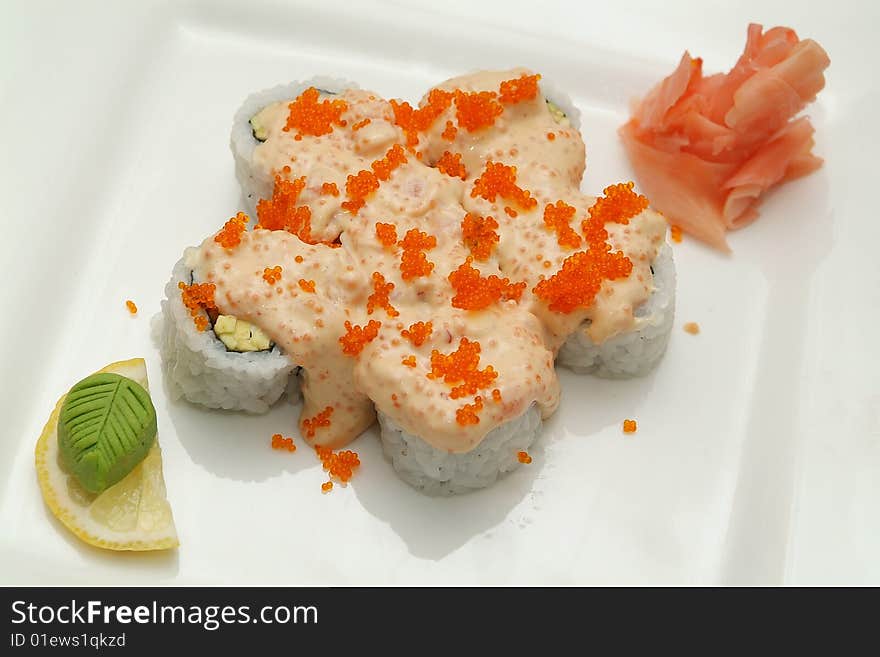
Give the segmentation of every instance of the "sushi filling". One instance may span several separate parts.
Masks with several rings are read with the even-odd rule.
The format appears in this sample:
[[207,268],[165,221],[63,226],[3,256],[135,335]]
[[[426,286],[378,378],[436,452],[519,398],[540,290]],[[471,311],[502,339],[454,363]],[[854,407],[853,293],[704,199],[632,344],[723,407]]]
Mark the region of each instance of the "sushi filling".
[[556,123],[565,127],[570,127],[570,122],[565,112],[558,106],[547,98],[546,103],[547,107],[552,117]]

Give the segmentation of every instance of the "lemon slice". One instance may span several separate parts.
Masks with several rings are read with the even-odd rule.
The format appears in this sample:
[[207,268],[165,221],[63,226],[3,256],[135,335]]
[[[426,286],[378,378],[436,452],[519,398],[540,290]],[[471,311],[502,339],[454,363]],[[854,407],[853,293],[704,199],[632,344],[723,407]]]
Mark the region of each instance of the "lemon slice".
[[[64,400],[63,396],[56,405],[36,444],[35,461],[39,484],[45,501],[52,513],[79,538],[90,545],[112,550],[141,551],[171,549],[179,545],[170,505],[167,500],[162,468],[161,451],[157,440],[144,459],[125,477],[99,494],[89,492],[79,484],[75,477],[65,471],[60,462],[57,432],[58,417]],[[148,390],[147,374],[144,359],[139,358],[113,363],[102,369],[100,373],[114,373],[132,379]]]

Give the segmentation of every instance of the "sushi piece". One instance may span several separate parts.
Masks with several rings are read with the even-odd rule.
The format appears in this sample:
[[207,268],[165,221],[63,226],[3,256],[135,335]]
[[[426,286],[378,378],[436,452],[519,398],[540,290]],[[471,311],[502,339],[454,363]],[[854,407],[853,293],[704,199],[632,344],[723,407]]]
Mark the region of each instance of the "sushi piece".
[[215,314],[204,308],[188,308],[184,301],[184,293],[193,284],[192,271],[185,255],[174,267],[172,276],[165,289],[166,299],[161,302],[162,311],[154,319],[154,333],[160,348],[163,365],[172,395],[209,408],[265,413],[287,390],[293,402],[299,399],[299,383],[295,374],[296,365],[255,326],[232,316]]
[[[270,138],[270,125],[276,116],[286,114],[288,105],[309,88],[317,89],[321,100],[331,100],[345,89],[358,89],[356,84],[342,79],[320,76],[305,81],[292,82],[254,93],[248,96],[234,115],[230,144],[234,160],[236,177],[241,187],[244,204],[248,215],[257,217],[257,204],[260,199],[267,199],[272,196],[275,174],[280,172],[274,170],[270,164],[254,158],[258,146]],[[290,140],[294,138],[294,133],[289,133]]]
[[418,436],[407,432],[385,414],[378,413],[381,440],[384,453],[401,479],[424,494],[434,496],[445,496],[468,493],[490,486],[500,477],[519,467],[523,463],[518,457],[519,452],[525,451],[535,443],[539,437],[542,424],[541,414],[537,406],[533,404],[520,416],[492,429],[473,450],[463,453],[456,453],[434,447]]
[[579,374],[591,374],[608,378],[626,378],[645,375],[655,367],[666,351],[674,320],[675,296],[675,270],[670,246],[665,244],[651,266],[654,289],[647,301],[635,308],[635,326],[630,330],[597,344],[589,335],[589,320],[566,339],[558,353],[557,363]]

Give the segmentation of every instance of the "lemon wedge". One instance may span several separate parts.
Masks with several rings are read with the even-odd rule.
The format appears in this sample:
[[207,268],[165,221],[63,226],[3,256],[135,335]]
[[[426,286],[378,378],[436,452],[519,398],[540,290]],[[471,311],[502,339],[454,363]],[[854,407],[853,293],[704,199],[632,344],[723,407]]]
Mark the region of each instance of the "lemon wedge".
[[[144,459],[125,477],[99,494],[89,492],[79,484],[75,477],[65,471],[60,461],[57,432],[59,414],[64,400],[63,396],[57,403],[36,444],[35,459],[38,480],[44,500],[54,516],[79,538],[90,545],[111,550],[140,551],[172,549],[179,545],[171,509],[167,500],[162,468],[161,451],[157,440]],[[110,364],[98,372],[119,374],[133,380],[148,390],[145,360],[138,358]]]

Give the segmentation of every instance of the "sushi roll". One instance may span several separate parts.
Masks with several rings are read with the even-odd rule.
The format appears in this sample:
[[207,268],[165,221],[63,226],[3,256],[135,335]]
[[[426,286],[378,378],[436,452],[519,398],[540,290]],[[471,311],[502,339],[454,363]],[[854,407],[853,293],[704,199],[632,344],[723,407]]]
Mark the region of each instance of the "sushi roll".
[[522,465],[517,455],[530,448],[539,437],[542,424],[541,414],[536,404],[532,404],[524,414],[492,429],[473,450],[463,453],[454,453],[434,447],[418,436],[408,433],[384,413],[379,412],[380,436],[384,454],[390,460],[395,471],[401,479],[424,494],[435,496],[447,496],[471,492],[490,486],[500,477]]
[[276,105],[289,103],[311,87],[317,88],[322,97],[332,97],[347,89],[358,89],[357,84],[342,79],[320,76],[304,81],[293,82],[257,92],[248,96],[234,115],[230,144],[234,159],[236,177],[241,187],[244,204],[248,215],[256,217],[256,204],[261,199],[266,199],[272,196],[274,179],[272,172],[255,165],[254,152],[258,145],[266,141],[268,136],[264,112]]
[[591,374],[608,378],[626,378],[645,375],[655,367],[665,352],[673,324],[675,301],[675,269],[670,246],[665,244],[651,265],[654,289],[649,298],[634,311],[635,323],[633,330],[615,336],[597,345],[586,330],[590,322],[585,322],[566,339],[558,353],[557,364],[567,368],[579,374]]
[[184,299],[184,291],[193,289],[192,270],[185,255],[174,267],[172,276],[165,289],[166,297],[161,303],[161,313],[154,318],[154,333],[159,344],[164,370],[174,398],[184,397],[190,402],[210,408],[244,411],[257,414],[265,412],[288,390],[293,402],[299,399],[299,388],[295,364],[255,326],[231,316],[217,314],[203,308],[188,307]]

